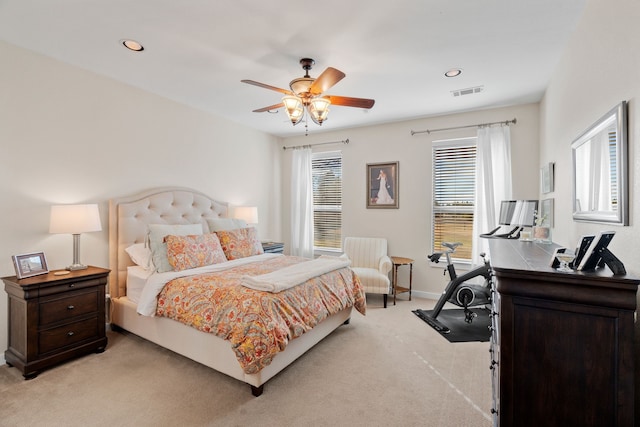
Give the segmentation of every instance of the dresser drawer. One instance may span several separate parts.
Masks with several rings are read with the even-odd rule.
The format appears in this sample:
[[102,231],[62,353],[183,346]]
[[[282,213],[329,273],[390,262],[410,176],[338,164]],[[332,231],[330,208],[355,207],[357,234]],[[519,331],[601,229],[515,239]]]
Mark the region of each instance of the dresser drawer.
[[98,301],[99,293],[96,291],[87,292],[53,299],[41,303],[39,306],[40,313],[39,320],[39,326],[45,326],[65,320],[72,320],[74,317],[89,314],[95,314],[98,309]]
[[84,320],[67,324],[54,328],[39,332],[39,353],[43,354],[69,346],[71,346],[82,341],[98,337],[98,320],[95,316]]
[[106,285],[106,279],[96,278],[97,279],[81,280],[80,279],[61,284],[53,286],[42,287],[39,291],[39,296],[41,297],[68,292],[81,289]]

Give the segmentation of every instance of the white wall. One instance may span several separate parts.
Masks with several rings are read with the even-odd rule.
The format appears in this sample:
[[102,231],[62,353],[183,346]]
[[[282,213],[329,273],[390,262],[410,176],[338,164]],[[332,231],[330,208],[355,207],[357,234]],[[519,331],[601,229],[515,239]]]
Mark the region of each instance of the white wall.
[[[10,256],[44,250],[50,269],[61,269],[72,262],[72,236],[48,234],[50,204],[93,202],[100,205],[103,232],[84,234],[81,239],[81,262],[108,268],[108,198],[136,193],[157,186],[184,186],[193,188],[234,205],[250,204],[259,206],[261,236],[280,239],[280,187],[279,168],[281,151],[278,139],[208,114],[10,45],[0,42],[0,160],[0,276],[14,275]],[[7,294],[2,290],[0,294],[0,364],[7,345]]]
[[[430,266],[425,256],[430,253],[431,237],[430,227],[432,188],[431,142],[435,140],[475,136],[476,128],[410,136],[410,131],[443,128],[517,119],[517,124],[511,127],[514,180],[514,198],[537,198],[539,182],[538,147],[539,134],[538,103],[521,106],[495,109],[409,121],[321,134],[311,132],[308,136],[286,138],[284,145],[301,145],[349,139],[349,145],[336,144],[314,147],[314,151],[342,150],[343,156],[343,236],[378,236],[388,238],[389,254],[414,258],[413,288],[427,296],[436,297],[446,286],[442,263],[437,267]],[[366,163],[399,161],[399,209],[366,209]],[[283,235],[288,243],[290,234],[288,227],[290,214],[290,173],[291,149],[283,153]],[[405,284],[408,279],[408,268],[399,269],[400,279]],[[334,108],[331,114],[340,114],[340,108]]]
[[[640,118],[637,100],[640,95],[640,58],[638,44],[640,29],[637,24],[640,13],[640,3],[635,0],[590,0],[541,103],[541,150],[540,165],[555,161],[556,177],[556,191],[550,195],[555,201],[555,224],[553,235],[555,242],[573,247],[581,235],[612,229],[617,232],[610,246],[611,251],[624,262],[628,272],[640,276],[640,262],[637,255],[640,213],[640,155],[637,148]],[[571,214],[571,185],[572,179],[571,142],[594,122],[622,100],[629,101],[629,155],[630,223],[629,227],[573,222]]]

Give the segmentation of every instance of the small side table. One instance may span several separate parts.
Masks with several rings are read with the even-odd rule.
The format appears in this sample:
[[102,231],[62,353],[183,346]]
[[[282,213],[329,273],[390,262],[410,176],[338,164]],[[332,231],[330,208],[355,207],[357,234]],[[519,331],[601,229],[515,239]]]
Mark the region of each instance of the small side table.
[[[392,280],[394,305],[396,305],[396,295],[399,293],[409,292],[409,301],[411,301],[412,279],[413,259],[403,257],[391,256],[392,264],[393,262],[392,276]],[[398,278],[397,268],[404,265],[409,265],[409,288],[398,286],[397,282]]]

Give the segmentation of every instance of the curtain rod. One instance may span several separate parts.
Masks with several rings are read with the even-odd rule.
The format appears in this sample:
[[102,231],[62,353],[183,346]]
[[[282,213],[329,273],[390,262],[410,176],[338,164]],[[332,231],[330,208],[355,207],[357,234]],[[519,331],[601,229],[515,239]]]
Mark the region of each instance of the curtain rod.
[[412,136],[419,133],[429,133],[452,130],[459,129],[475,127],[482,127],[500,124],[500,125],[507,126],[511,124],[516,124],[517,120],[515,117],[514,119],[505,121],[497,122],[485,123],[470,125],[453,127],[427,130],[417,131],[410,130]]
[[291,149],[295,149],[310,148],[314,146],[317,146],[329,144],[337,144],[341,143],[343,144],[347,144],[349,143],[349,139],[344,140],[328,142],[318,143],[299,146],[282,146],[283,150]]

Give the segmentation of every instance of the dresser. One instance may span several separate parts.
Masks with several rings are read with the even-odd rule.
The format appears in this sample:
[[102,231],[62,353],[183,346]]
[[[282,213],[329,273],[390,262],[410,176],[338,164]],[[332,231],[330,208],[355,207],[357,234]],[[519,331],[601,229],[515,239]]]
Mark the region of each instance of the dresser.
[[559,272],[549,266],[553,252],[557,245],[499,239],[492,239],[489,243],[495,290],[492,340],[491,347],[494,399],[494,424],[505,427],[552,426],[633,426],[635,383],[634,317],[639,279],[629,276],[615,276],[607,269],[591,272]]
[[20,370],[26,379],[34,378],[43,370],[73,358],[93,352],[103,352],[107,344],[105,325],[105,290],[110,270],[91,266],[86,269],[71,272],[65,275],[56,275],[52,272],[42,275],[17,280],[15,276],[2,278],[8,297],[8,348],[4,353],[7,364]]

